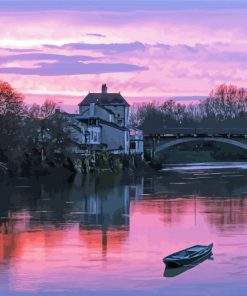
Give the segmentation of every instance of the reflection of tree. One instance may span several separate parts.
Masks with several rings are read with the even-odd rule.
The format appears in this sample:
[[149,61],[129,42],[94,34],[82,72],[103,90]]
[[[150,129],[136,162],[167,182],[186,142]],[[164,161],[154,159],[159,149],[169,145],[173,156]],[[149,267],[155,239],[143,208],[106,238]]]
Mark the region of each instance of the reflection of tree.
[[0,262],[4,260],[10,259],[13,254],[17,248],[16,234],[7,234],[1,231],[3,230],[1,228],[0,237]]
[[230,225],[234,227],[238,228],[246,224],[247,224],[247,214],[246,216],[247,208],[247,203],[246,199],[240,198],[234,198],[222,199],[216,198],[218,199],[210,199],[205,200],[203,199],[199,201],[204,208],[204,212],[208,221],[211,225],[215,225],[221,232],[228,228],[221,227],[225,225]]
[[[185,214],[193,215],[193,220],[196,224],[196,218],[197,212],[206,216],[206,218],[211,225],[215,225],[223,230],[223,225],[230,225],[234,226],[247,224],[246,207],[246,200],[244,197],[240,198],[247,189],[245,184],[246,174],[241,171],[242,177],[235,177],[239,172],[231,173],[232,178],[226,170],[217,170],[217,175],[211,173],[213,172],[202,171],[178,173],[169,173],[164,176],[149,178],[144,182],[144,199],[134,207],[135,209],[142,212],[148,212],[153,211],[162,215],[165,224],[169,224],[181,222]],[[203,178],[199,179],[201,175]]]
[[[52,225],[50,225],[49,228],[40,229],[35,231],[28,231],[24,230],[20,232],[14,232],[6,234],[0,233],[0,262],[5,260],[16,259],[20,259],[23,255],[27,249],[32,249],[32,247],[39,247],[42,254],[44,253],[43,250],[49,250],[50,251],[58,246],[64,238],[66,234],[66,231],[59,230],[55,229],[52,229]],[[17,226],[16,223],[14,226],[15,230]]]
[[[241,171],[234,170],[234,173],[229,171],[223,170],[217,170],[217,175],[209,171],[198,171],[194,174],[193,172],[173,173],[168,173],[164,175],[159,178],[153,177],[152,181],[148,180],[151,185],[152,183],[152,188],[144,191],[147,193],[152,193],[154,194],[159,193],[167,195],[173,195],[174,197],[195,196],[193,195],[212,197],[235,197],[233,196],[239,197],[243,192],[247,192],[247,186],[245,180],[247,176],[245,172]],[[240,173],[243,177],[235,177],[235,173],[237,175]]]
[[180,223],[183,218],[184,214],[194,206],[194,201],[189,199],[181,199],[176,196],[166,195],[156,196],[150,195],[148,196],[144,196],[144,199],[139,202],[133,206],[133,211],[137,211],[143,213],[149,214],[150,213],[158,213],[162,218],[165,224]]

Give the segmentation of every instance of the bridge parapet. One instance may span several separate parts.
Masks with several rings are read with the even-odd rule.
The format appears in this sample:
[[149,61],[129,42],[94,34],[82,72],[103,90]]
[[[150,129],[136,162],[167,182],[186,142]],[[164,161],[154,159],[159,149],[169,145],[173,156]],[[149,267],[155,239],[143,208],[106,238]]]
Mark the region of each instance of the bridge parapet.
[[243,128],[226,128],[224,129],[220,128],[216,129],[208,128],[201,128],[197,129],[193,128],[171,128],[164,130],[164,133],[160,134],[156,134],[148,135],[144,136],[146,145],[146,150],[149,151],[150,156],[154,158],[156,154],[161,152],[166,149],[170,148],[174,146],[184,144],[186,143],[199,141],[208,142],[212,141],[217,142],[228,144],[242,149],[247,150],[247,129]]
[[241,136],[247,135],[247,128],[167,128],[162,131],[162,133],[157,133],[145,135],[146,138],[151,137],[157,137],[174,136],[172,137],[187,135],[185,136],[198,135],[203,135],[207,136],[212,135],[234,135]]

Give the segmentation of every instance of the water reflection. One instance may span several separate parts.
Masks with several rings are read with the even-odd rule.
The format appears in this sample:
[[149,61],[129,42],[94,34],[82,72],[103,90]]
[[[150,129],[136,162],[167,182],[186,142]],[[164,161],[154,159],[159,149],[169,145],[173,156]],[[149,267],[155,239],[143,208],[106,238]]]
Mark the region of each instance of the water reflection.
[[[167,282],[162,279],[163,264],[160,260],[167,254],[197,244],[215,243],[215,262],[206,261],[186,273],[182,270],[177,270],[180,285],[204,281],[209,285],[216,282],[226,283],[229,279],[244,283],[243,266],[247,266],[246,256],[247,214],[247,201],[246,170],[223,170],[192,170],[184,172],[168,172],[143,178],[139,176],[120,176],[104,175],[93,178],[89,176],[76,176],[60,183],[48,179],[36,180],[25,179],[11,180],[4,184],[0,184],[0,289],[19,291],[43,291],[126,290],[145,290],[168,289]],[[173,276],[167,270],[165,276]],[[238,174],[238,178],[231,176]],[[128,288],[124,283],[128,282]]]
[[[22,235],[26,233],[28,237],[28,241],[37,240],[44,240],[58,242],[59,237],[66,234],[66,230],[74,224],[78,225],[78,229],[81,238],[85,241],[89,248],[96,247],[101,248],[105,253],[107,250],[107,246],[116,242],[118,246],[125,240],[128,235],[129,223],[129,213],[130,193],[128,185],[120,184],[120,180],[116,178],[110,179],[99,178],[92,179],[86,178],[79,180],[75,180],[75,186],[69,187],[65,186],[61,186],[55,190],[49,183],[40,185],[35,183],[28,187],[23,187],[18,186],[5,188],[5,196],[10,195],[10,199],[2,203],[0,225],[2,253],[1,258],[6,259],[13,257],[18,257],[16,247],[21,248],[26,241],[26,236]],[[23,191],[18,191],[20,187]]]

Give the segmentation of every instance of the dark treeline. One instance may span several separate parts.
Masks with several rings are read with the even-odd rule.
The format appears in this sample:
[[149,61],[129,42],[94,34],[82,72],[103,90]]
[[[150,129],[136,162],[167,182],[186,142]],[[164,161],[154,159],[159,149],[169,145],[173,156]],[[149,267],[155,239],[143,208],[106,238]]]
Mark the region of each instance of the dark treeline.
[[[41,105],[35,104],[31,106],[27,106],[24,102],[24,97],[14,89],[6,82],[0,80],[0,173],[7,169],[9,173],[18,174],[22,173],[30,174],[34,174],[44,169],[43,165],[55,166],[63,163],[69,156],[67,148],[70,141],[68,134],[64,130],[64,117],[60,116],[60,112],[55,112],[57,105],[51,100],[47,100]],[[131,122],[134,126],[143,130],[144,134],[164,132],[165,128],[174,127],[225,127],[243,127],[247,126],[247,90],[233,86],[221,85],[211,92],[208,98],[200,103],[186,105],[169,100],[160,105],[153,103],[146,103],[138,107],[137,111],[131,113]]]
[[142,165],[139,159],[129,157],[126,155],[122,155],[118,158],[110,154],[106,155],[102,152],[97,153],[97,157],[93,160],[89,152],[82,156],[75,155],[70,148],[76,145],[71,136],[71,128],[75,125],[72,119],[64,112],[56,112],[57,106],[53,100],[46,99],[42,105],[34,104],[31,107],[24,103],[24,96],[16,91],[11,85],[4,81],[0,81],[0,182],[2,175],[10,174],[12,176],[46,175],[52,172],[57,177],[63,166],[65,174],[78,171],[85,173],[92,171],[108,169],[115,171],[130,168],[135,168]]
[[66,145],[67,137],[63,130],[60,117],[50,116],[55,113],[56,105],[52,100],[47,100],[41,105],[35,104],[31,106],[27,106],[24,102],[24,97],[14,89],[6,82],[0,80],[0,169],[2,172],[6,166],[10,173],[17,174],[19,170],[33,173],[37,170],[39,170],[44,150],[49,160],[49,155],[55,151],[60,149],[61,152]]
[[193,128],[210,128],[214,127],[223,128],[242,128],[247,126],[247,91],[243,88],[239,88],[233,85],[227,85],[223,84],[211,91],[208,98],[199,103],[189,104],[187,105],[176,102],[171,99],[166,101],[162,104],[150,103],[144,103],[131,113],[131,122],[134,126],[143,130],[144,134],[155,133],[162,133],[167,128],[182,128],[186,127]]

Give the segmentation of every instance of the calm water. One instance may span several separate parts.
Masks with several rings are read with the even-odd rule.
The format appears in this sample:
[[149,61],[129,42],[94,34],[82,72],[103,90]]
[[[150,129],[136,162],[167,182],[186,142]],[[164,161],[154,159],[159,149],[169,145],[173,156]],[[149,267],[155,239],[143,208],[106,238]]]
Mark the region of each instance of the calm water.
[[[33,181],[23,178],[0,185],[0,295],[149,295],[246,295],[247,291],[247,164],[202,165],[179,167],[165,171],[160,175],[154,176],[136,177],[104,176],[92,178],[78,176],[67,180],[47,180]],[[208,260],[174,277],[164,277],[163,257],[173,252],[195,244],[208,244],[214,242],[214,260]]]

